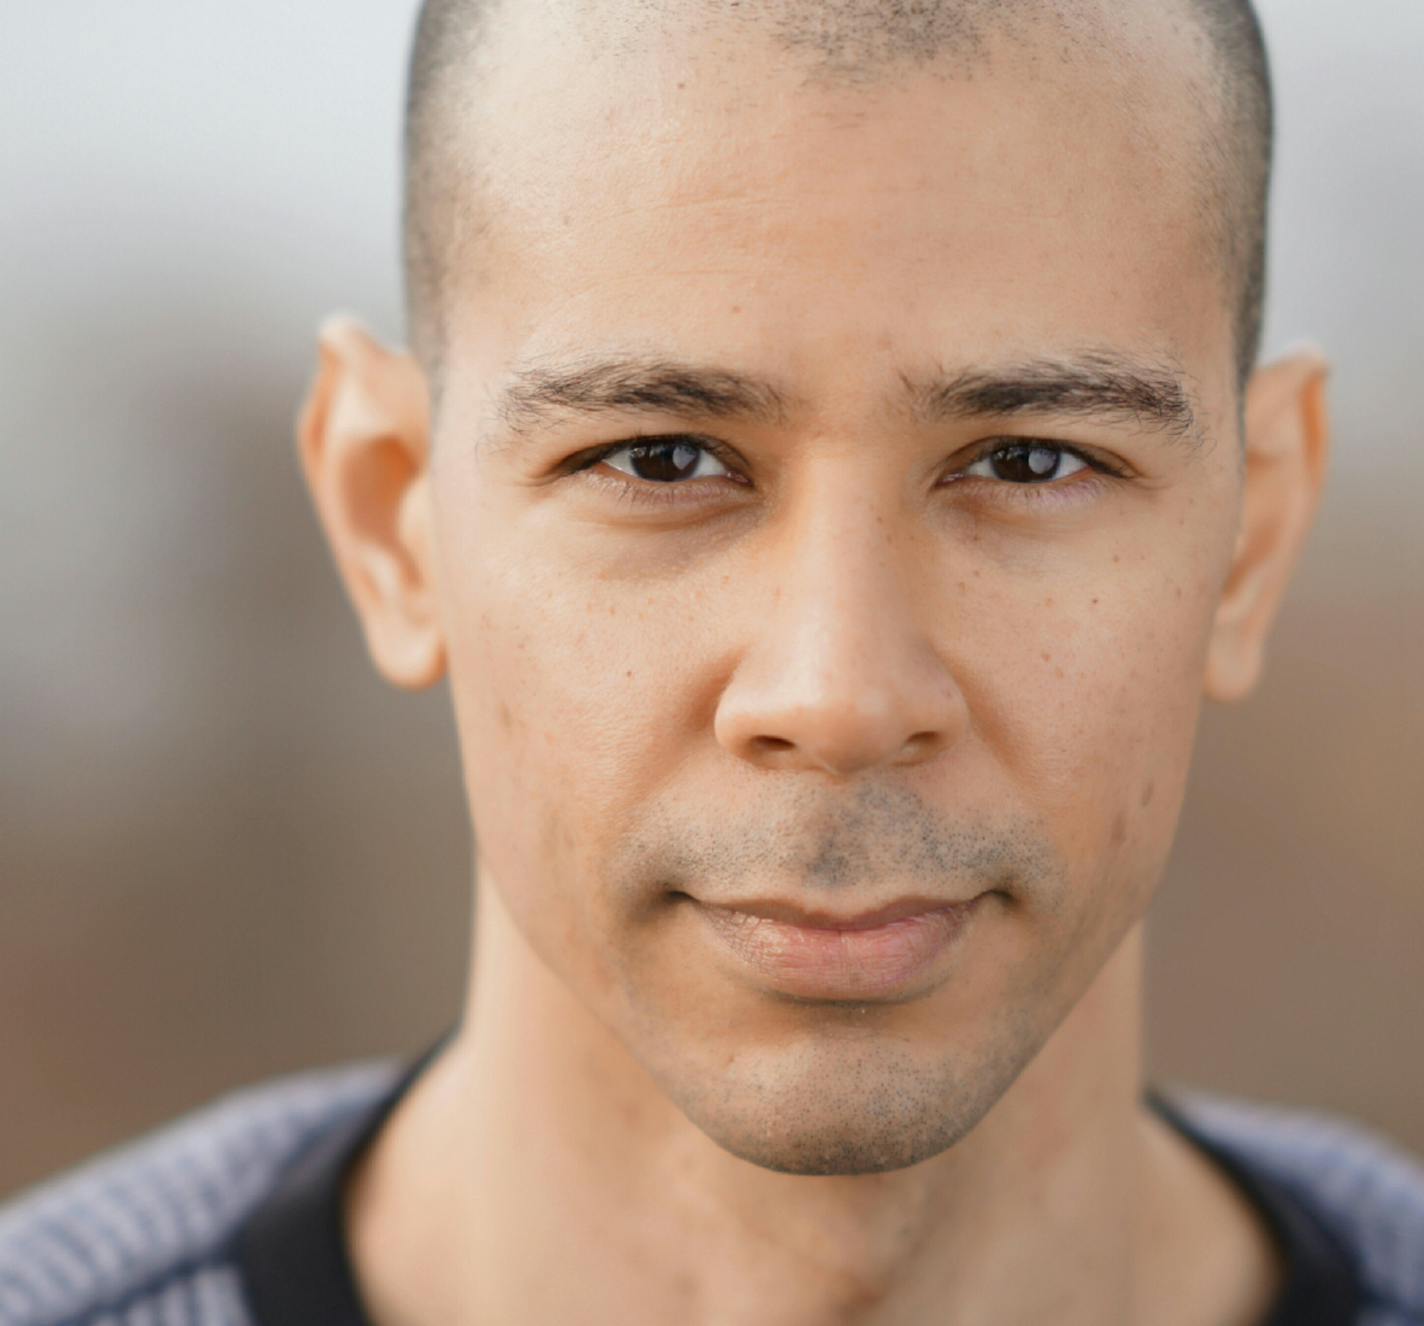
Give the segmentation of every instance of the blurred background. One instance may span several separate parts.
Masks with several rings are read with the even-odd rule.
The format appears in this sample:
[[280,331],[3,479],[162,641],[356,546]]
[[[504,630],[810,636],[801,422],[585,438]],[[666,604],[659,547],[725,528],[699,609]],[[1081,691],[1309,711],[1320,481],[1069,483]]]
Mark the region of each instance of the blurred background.
[[[0,254],[0,1066],[0,1196],[242,1084],[293,1069],[422,1048],[455,1017],[463,987],[471,844],[446,692],[413,696],[383,687],[369,664],[302,490],[290,431],[323,314],[349,307],[399,341],[397,133],[412,0],[132,0],[122,5],[59,1],[10,9],[0,61]],[[1207,713],[1176,855],[1150,925],[1150,1067],[1158,1079],[1344,1112],[1424,1152],[1424,703],[1424,425],[1418,390],[1424,358],[1424,12],[1418,0],[1263,0],[1280,113],[1268,351],[1309,335],[1333,351],[1337,458],[1322,520],[1280,625],[1265,686],[1245,707]]]

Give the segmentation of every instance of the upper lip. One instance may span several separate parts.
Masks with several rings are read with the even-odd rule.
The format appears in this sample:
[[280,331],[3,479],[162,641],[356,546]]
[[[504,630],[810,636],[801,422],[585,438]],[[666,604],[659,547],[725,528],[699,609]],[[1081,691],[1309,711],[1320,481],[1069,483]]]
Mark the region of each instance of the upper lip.
[[875,909],[848,914],[839,914],[807,908],[778,899],[757,899],[720,902],[703,901],[703,905],[805,928],[848,931],[869,929],[885,925],[897,920],[966,905],[975,899],[950,899],[916,896],[902,898]]

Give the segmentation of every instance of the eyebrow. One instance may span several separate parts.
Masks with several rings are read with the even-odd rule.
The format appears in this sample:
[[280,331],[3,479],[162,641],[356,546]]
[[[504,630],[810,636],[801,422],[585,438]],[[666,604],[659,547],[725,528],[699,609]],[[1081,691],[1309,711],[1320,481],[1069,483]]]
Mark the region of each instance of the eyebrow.
[[595,415],[608,412],[678,414],[783,425],[804,402],[768,379],[713,366],[702,366],[662,357],[632,356],[515,368],[496,403],[496,415],[508,431],[517,436],[531,432],[560,414]]
[[[1024,360],[1001,367],[915,375],[899,372],[900,396],[889,401],[923,424],[979,417],[1002,417],[1038,412],[1133,426],[1197,444],[1200,430],[1185,376],[1175,361],[1127,355],[1117,351],[1092,350],[1070,355]],[[590,416],[615,412],[683,415],[783,425],[797,412],[810,412],[807,400],[770,378],[658,356],[631,355],[525,365],[513,371],[497,397],[496,415],[510,436],[488,448],[496,453],[561,415]]]
[[1175,361],[1124,355],[1120,352],[1096,350],[1059,358],[1029,360],[999,370],[970,370],[923,380],[901,373],[900,378],[912,415],[923,422],[979,416],[1008,416],[1033,412],[1127,424],[1149,431],[1159,431],[1195,445],[1201,441],[1201,430],[1185,373]]

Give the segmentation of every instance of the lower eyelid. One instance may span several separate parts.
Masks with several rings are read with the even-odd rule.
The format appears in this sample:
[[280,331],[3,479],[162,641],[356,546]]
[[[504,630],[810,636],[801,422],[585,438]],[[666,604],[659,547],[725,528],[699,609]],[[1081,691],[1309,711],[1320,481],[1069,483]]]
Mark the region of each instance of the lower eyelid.
[[[983,481],[975,485],[974,496],[971,500],[1030,509],[1044,509],[1064,504],[1076,505],[1105,494],[1117,480],[1112,474],[1089,466],[1062,481],[1037,484],[1008,482],[999,480]],[[967,476],[972,484],[979,476]]]

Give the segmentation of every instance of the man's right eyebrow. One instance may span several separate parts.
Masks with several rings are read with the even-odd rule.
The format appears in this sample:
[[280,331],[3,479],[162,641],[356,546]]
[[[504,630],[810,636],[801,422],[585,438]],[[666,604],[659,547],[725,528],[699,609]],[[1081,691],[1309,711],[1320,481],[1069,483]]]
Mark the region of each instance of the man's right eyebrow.
[[728,419],[739,418],[772,425],[784,425],[792,414],[806,405],[784,387],[768,379],[713,366],[697,365],[665,357],[631,355],[522,366],[514,371],[498,396],[494,414],[508,437],[489,449],[498,452],[552,419],[564,414],[645,413]]

